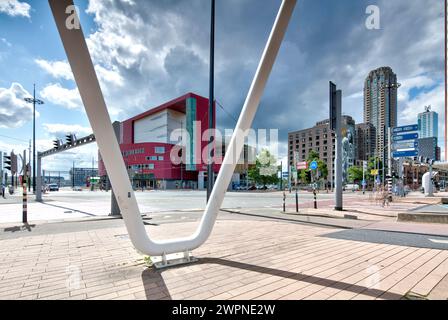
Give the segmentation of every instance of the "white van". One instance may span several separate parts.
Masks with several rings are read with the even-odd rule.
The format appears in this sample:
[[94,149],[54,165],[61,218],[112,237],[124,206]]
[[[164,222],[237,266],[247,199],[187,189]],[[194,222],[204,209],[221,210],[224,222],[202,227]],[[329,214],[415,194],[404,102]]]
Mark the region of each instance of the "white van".
[[358,184],[348,184],[345,186],[345,190],[349,191],[353,191],[354,192],[359,191],[359,187],[360,188]]

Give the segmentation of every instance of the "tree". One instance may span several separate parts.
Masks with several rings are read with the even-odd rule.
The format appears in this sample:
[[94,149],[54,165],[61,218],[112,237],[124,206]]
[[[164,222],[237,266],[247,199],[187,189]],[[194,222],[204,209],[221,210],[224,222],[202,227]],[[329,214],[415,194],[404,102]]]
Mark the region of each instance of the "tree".
[[327,179],[328,175],[328,168],[326,163],[322,160],[320,160],[319,155],[315,150],[314,152],[314,150],[309,153],[307,161],[309,167],[312,161],[317,161],[318,165],[319,179]]
[[348,178],[351,183],[355,183],[357,181],[362,181],[363,177],[363,168],[359,166],[353,166],[348,169]]
[[268,184],[276,184],[279,182],[278,173],[279,167],[276,165],[277,161],[276,159],[268,150],[264,149],[258,154],[255,166],[250,169],[248,173],[250,179],[256,183],[265,186]]

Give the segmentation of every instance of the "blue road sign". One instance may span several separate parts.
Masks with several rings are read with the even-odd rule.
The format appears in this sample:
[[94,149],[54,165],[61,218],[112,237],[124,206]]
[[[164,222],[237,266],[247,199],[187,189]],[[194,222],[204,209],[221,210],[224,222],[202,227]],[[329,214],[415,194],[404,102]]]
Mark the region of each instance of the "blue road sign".
[[406,149],[417,149],[418,147],[418,141],[416,140],[411,140],[407,141],[402,141],[396,142],[392,144],[392,150],[397,151],[397,150]]
[[310,169],[313,170],[317,170],[318,166],[318,165],[317,161],[312,161],[310,164]]
[[409,150],[407,151],[401,151],[393,152],[393,158],[413,157],[419,156],[418,155],[418,151],[416,150]]
[[418,131],[418,125],[416,124],[414,125],[403,126],[399,127],[393,128],[393,133],[402,133],[409,132]]
[[393,136],[393,140],[394,142],[399,141],[413,140],[418,139],[418,133],[410,133],[412,134],[395,135]]

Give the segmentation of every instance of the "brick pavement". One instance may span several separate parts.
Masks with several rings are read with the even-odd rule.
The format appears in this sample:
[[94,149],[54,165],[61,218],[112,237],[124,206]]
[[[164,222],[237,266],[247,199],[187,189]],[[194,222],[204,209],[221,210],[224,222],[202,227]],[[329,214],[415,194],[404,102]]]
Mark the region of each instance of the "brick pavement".
[[[340,229],[311,226],[274,221],[248,221],[218,220],[212,235],[205,245],[193,252],[201,260],[197,263],[161,271],[146,268],[143,256],[134,250],[123,227],[25,237],[0,241],[0,299],[242,299],[400,299],[409,292],[426,296],[448,275],[448,251],[327,238],[320,236]],[[187,236],[194,230],[196,222],[147,227],[152,238],[163,239],[166,235]],[[438,293],[437,298],[443,298],[443,294]]]

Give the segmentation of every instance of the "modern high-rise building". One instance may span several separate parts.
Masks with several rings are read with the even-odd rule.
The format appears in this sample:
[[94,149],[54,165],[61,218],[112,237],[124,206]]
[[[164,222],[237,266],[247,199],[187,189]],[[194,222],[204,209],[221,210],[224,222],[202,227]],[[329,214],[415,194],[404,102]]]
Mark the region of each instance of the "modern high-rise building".
[[436,137],[428,137],[424,138],[418,139],[418,144],[419,146],[418,151],[418,155],[438,161],[440,160],[440,149],[438,146]]
[[371,71],[365,81],[364,90],[364,123],[370,123],[376,128],[376,146],[375,151],[376,155],[382,158],[387,156],[387,146],[388,142],[387,135],[387,128],[392,128],[397,126],[397,92],[399,85],[397,82],[397,77],[390,67],[382,67],[375,70]]
[[376,142],[376,130],[374,126],[370,123],[356,124],[356,132],[357,160],[362,161],[367,161],[371,158],[375,156]]
[[425,108],[425,112],[418,114],[419,139],[420,138],[428,138],[433,137],[437,138],[438,136],[438,113],[433,111],[431,111],[431,107],[429,106]]

